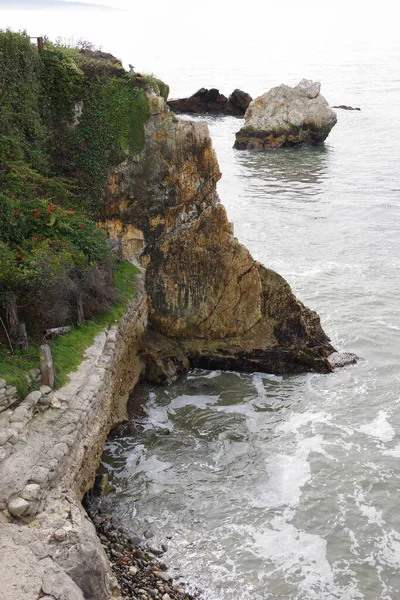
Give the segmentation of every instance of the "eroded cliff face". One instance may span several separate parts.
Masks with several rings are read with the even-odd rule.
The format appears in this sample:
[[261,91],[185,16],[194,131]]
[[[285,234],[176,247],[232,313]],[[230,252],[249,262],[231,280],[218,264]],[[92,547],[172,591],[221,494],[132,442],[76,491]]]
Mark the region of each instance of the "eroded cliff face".
[[108,207],[104,213],[102,224],[111,237],[119,237],[125,257],[141,246],[141,262],[146,268],[146,289],[148,294],[150,329],[145,353],[151,371],[153,354],[161,353],[166,361],[180,366],[180,371],[184,370],[183,359],[176,360],[177,355],[189,357],[191,365],[279,373],[296,373],[308,370],[326,372],[332,369],[326,357],[334,351],[321,327],[318,316],[295,298],[287,282],[277,274],[256,262],[245,247],[238,242],[216,191],[216,184],[221,175],[206,124],[179,120],[169,112],[161,98],[154,95],[150,97],[151,117],[146,126],[146,141],[144,151],[135,159],[127,159],[110,174]]

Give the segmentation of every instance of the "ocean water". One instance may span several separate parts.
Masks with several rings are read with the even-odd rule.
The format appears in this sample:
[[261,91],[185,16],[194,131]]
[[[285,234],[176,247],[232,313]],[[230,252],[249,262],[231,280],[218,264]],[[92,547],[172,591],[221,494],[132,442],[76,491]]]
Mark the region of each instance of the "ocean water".
[[[360,53],[341,68],[321,55],[312,75],[319,72],[329,101],[360,106],[361,112],[338,111],[338,123],[322,148],[257,152],[233,151],[234,134],[241,125],[236,118],[207,117],[223,176],[218,188],[238,237],[251,251],[254,257],[285,276],[300,299],[318,312],[336,348],[357,353],[359,363],[329,375],[308,375],[282,378],[265,375],[194,371],[170,389],[149,389],[140,435],[110,440],[103,460],[117,491],[104,501],[134,530],[153,529],[159,542],[171,535],[167,558],[184,578],[203,589],[208,600],[307,600],[336,599],[394,600],[400,597],[400,367],[400,153],[398,149],[400,88],[396,65],[400,56],[375,53],[374,60]],[[262,65],[251,64],[247,79],[262,82]],[[234,80],[220,87],[228,91],[236,86]],[[309,72],[291,78],[292,84]],[[190,91],[201,86],[196,78]]]
[[145,388],[138,434],[111,438],[102,457],[116,491],[103,498],[104,508],[113,510],[133,532],[154,531],[154,544],[170,539],[166,560],[177,569],[172,574],[202,589],[206,600],[309,600],[332,599],[397,600],[400,596],[400,365],[400,117],[400,45],[390,39],[394,19],[384,10],[369,14],[344,11],[343,2],[331,9],[335,30],[323,27],[325,16],[288,7],[288,16],[278,28],[266,9],[249,25],[248,7],[228,11],[227,4],[186,10],[176,4],[162,6],[152,22],[150,4],[139,19],[134,11],[122,13],[56,11],[45,19],[36,11],[2,11],[4,25],[28,27],[33,36],[50,30],[50,36],[87,37],[144,71],[152,71],[169,82],[173,98],[192,93],[202,86],[215,86],[228,95],[237,86],[254,96],[282,82],[294,85],[303,77],[319,80],[328,102],[362,107],[360,112],[338,111],[338,122],[323,146],[311,149],[243,152],[233,150],[234,133],[241,127],[239,118],[206,117],[223,176],[218,189],[239,240],[250,249],[254,257],[286,277],[298,297],[321,315],[322,324],[337,348],[357,353],[360,362],[329,375],[276,376],[259,373],[248,374],[194,371],[170,388]]

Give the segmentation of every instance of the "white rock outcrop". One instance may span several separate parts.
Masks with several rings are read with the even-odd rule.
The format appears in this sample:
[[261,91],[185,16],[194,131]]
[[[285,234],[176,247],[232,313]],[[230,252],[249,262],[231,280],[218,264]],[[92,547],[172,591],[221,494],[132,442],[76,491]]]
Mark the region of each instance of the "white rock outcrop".
[[252,101],[246,112],[244,126],[236,135],[235,149],[251,149],[274,148],[284,146],[295,146],[301,144],[309,144],[313,145],[324,141],[337,121],[336,113],[329,106],[327,101],[320,93],[320,83],[304,79],[294,88],[283,84],[258,97]]

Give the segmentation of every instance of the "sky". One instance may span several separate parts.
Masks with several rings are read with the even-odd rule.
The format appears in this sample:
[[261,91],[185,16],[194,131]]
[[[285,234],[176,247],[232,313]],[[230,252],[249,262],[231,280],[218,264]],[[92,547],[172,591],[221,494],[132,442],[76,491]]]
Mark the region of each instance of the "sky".
[[356,54],[371,54],[371,47],[390,52],[392,46],[399,45],[397,4],[391,0],[369,3],[364,0],[337,0],[328,3],[321,0],[245,0],[203,0],[201,5],[186,0],[85,0],[64,2],[60,0],[0,0],[0,28],[10,27],[14,30],[25,30],[32,36],[46,35],[51,39],[61,38],[70,41],[83,38],[122,59],[126,68],[130,63],[139,71],[152,72],[169,81],[182,61],[204,70],[228,59],[234,71],[236,63],[242,67],[255,59],[265,60],[266,73],[274,61],[285,62],[295,59],[299,53],[306,53],[307,65],[312,65],[312,56],[335,55],[342,65]]
[[[197,38],[200,27],[204,27],[204,42],[208,41],[207,34],[210,29],[214,31],[216,27],[233,26],[238,35],[237,42],[244,44],[251,39],[253,31],[281,39],[283,43],[290,43],[292,35],[295,39],[319,39],[322,34],[330,38],[335,37],[338,45],[346,41],[342,36],[349,35],[356,39],[368,40],[393,38],[397,35],[399,11],[394,0],[382,0],[373,3],[362,0],[339,0],[329,3],[318,0],[285,0],[284,2],[263,0],[218,0],[203,0],[201,6],[197,3],[192,7],[189,0],[153,0],[149,2],[137,0],[0,0],[1,22],[2,27],[7,25],[8,20],[28,23],[26,12],[30,10],[43,11],[44,26],[46,22],[46,14],[51,8],[61,10],[71,7],[95,13],[104,10],[104,5],[118,12],[122,9],[132,17],[131,35],[140,35],[141,31],[137,29],[136,22],[143,23],[143,19],[165,19],[162,24],[173,33],[184,27]],[[7,12],[14,14],[8,17]],[[147,32],[151,37],[151,29]]]

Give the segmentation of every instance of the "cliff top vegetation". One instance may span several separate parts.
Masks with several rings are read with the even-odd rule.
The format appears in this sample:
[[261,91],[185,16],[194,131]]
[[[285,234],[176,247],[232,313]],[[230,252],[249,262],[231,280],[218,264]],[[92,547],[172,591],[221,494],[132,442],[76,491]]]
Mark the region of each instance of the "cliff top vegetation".
[[95,223],[105,203],[109,168],[123,160],[140,152],[144,142],[144,126],[149,116],[147,92],[151,86],[157,93],[168,94],[167,86],[157,79],[126,71],[119,60],[86,44],[76,47],[45,41],[38,48],[24,32],[17,33],[7,30],[0,33],[0,352],[9,347],[10,353],[25,348],[28,340],[40,341],[44,328],[82,324],[96,314],[109,311],[118,299],[118,291],[113,274],[114,264],[105,236]]

